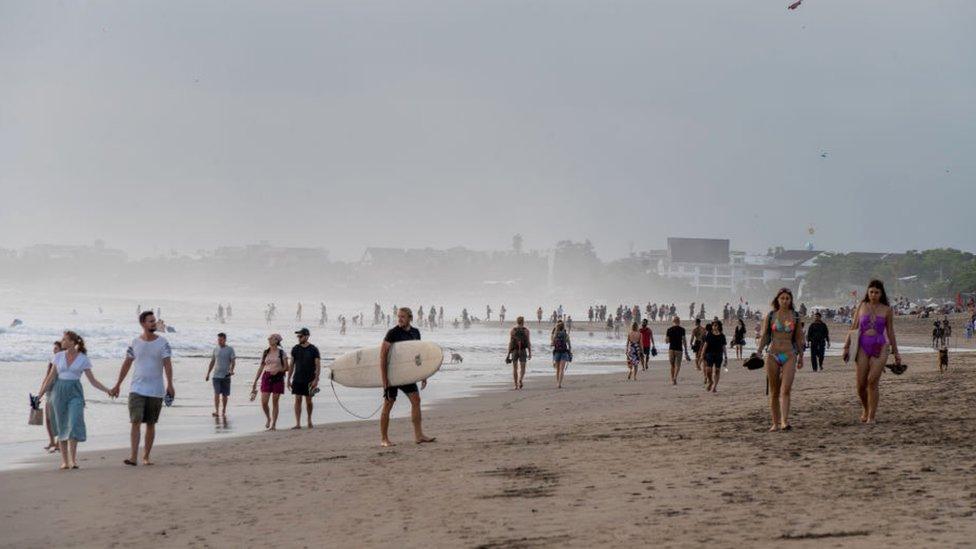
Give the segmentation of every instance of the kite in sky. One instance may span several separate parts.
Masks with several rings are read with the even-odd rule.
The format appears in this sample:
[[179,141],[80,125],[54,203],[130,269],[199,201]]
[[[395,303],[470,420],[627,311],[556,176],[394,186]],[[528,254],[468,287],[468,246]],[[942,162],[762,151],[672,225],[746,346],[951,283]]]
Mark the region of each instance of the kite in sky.
[[788,10],[796,10],[801,5],[803,0],[797,0],[797,1],[793,3],[788,6]]

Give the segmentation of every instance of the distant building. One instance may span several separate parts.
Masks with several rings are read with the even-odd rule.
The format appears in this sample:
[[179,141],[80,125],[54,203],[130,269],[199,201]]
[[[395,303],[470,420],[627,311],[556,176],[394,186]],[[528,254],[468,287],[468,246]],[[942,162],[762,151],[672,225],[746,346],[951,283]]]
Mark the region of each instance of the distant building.
[[816,261],[825,252],[814,250],[787,250],[780,248],[771,250],[765,255],[744,255],[741,262],[735,265],[735,278],[739,287],[755,283],[764,284],[776,281],[788,285],[795,285],[810,272]]
[[704,288],[709,289],[728,290],[731,294],[735,288],[729,239],[713,239],[668,237],[667,242],[667,254],[659,263],[658,274],[669,278],[686,279],[697,292]]

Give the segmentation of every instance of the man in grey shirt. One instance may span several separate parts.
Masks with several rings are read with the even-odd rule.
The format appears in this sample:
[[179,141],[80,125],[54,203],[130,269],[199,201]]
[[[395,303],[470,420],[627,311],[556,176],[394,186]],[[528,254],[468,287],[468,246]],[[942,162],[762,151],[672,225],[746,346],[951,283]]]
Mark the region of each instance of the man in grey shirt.
[[216,417],[226,417],[226,408],[231,386],[231,377],[234,373],[236,361],[236,355],[234,349],[226,344],[226,333],[219,333],[217,337],[218,346],[214,349],[205,380],[209,382],[211,374],[213,374],[214,404],[215,410],[212,415]]

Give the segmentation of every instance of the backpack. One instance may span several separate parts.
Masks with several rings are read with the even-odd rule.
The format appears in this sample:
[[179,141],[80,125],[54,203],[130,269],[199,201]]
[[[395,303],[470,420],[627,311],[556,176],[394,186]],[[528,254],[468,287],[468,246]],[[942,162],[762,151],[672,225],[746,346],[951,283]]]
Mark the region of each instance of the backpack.
[[524,327],[515,327],[512,332],[511,337],[511,350],[516,350],[520,351],[526,349],[528,346],[528,329]]
[[568,345],[568,334],[565,332],[557,332],[553,337],[553,343],[554,351],[559,352],[566,352],[569,350]]

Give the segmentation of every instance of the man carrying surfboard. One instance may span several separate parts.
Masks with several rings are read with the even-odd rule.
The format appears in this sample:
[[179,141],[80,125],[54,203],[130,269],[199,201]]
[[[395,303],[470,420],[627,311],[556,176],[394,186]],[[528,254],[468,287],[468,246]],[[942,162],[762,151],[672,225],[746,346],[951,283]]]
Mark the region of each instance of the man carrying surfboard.
[[388,433],[390,413],[397,397],[398,390],[403,392],[411,402],[411,418],[414,428],[416,444],[434,442],[436,438],[425,436],[422,430],[421,403],[419,391],[426,386],[426,380],[422,380],[420,388],[414,383],[398,386],[391,386],[388,377],[388,361],[391,348],[396,342],[421,339],[419,330],[411,325],[413,315],[410,308],[404,307],[397,310],[397,325],[389,330],[384,338],[380,352],[380,372],[384,390],[384,400],[380,416],[381,444],[385,448],[394,445],[389,438]]

